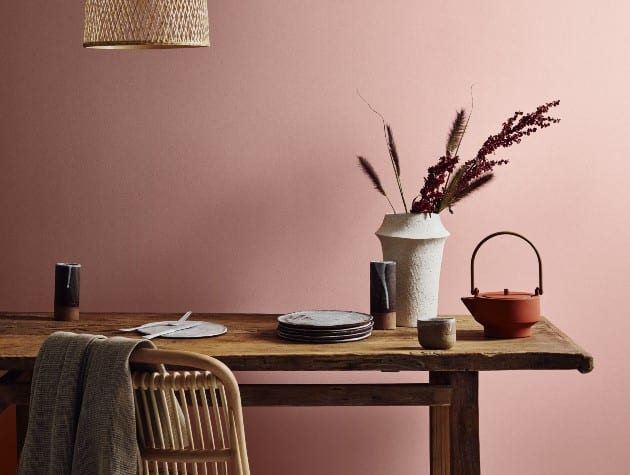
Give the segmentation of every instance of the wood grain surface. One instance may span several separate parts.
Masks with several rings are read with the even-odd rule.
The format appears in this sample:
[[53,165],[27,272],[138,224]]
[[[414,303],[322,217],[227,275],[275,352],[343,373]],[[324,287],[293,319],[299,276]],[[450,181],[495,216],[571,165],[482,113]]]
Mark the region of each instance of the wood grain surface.
[[[276,336],[277,315],[247,314],[193,314],[191,320],[211,321],[225,325],[228,329],[228,334],[211,338],[178,340],[161,338],[153,340],[159,348],[185,350],[214,356],[236,371],[317,371],[340,370],[429,371],[464,371],[576,369],[585,374],[593,369],[593,358],[545,318],[534,326],[532,338],[501,340],[485,339],[481,326],[469,316],[457,316],[457,343],[449,350],[425,350],[419,346],[416,328],[375,331],[368,339],[356,342],[332,344],[307,344],[284,341]],[[51,313],[0,313],[0,369],[13,370],[31,370],[39,348],[46,337],[56,331],[66,331],[138,338],[139,334],[119,332],[119,328],[131,327],[150,321],[172,320],[180,316],[173,314],[82,313],[79,322],[54,321]]]

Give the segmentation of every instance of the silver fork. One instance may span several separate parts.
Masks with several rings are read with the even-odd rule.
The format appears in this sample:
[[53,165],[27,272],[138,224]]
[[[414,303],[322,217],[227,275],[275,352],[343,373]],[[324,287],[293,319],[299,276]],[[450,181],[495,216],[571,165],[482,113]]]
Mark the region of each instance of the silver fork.
[[148,328],[156,326],[176,326],[181,324],[185,322],[189,318],[193,311],[188,311],[183,315],[176,321],[149,322],[139,326],[131,328],[120,329],[119,331],[128,332],[136,331],[136,330]]
[[186,324],[180,326],[174,327],[154,333],[148,334],[143,336],[142,338],[147,339],[152,339],[157,337],[174,333],[179,331],[188,329],[193,328],[202,324],[202,321],[197,321],[193,322],[190,322]]

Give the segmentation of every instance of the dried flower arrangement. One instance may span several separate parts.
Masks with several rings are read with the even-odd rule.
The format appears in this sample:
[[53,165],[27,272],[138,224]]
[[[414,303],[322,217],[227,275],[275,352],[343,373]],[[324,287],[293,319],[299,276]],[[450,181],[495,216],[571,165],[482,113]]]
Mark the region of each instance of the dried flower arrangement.
[[[452,213],[452,207],[461,200],[490,182],[494,176],[493,171],[494,167],[507,164],[509,160],[501,159],[496,160],[487,158],[501,148],[507,148],[539,130],[561,121],[546,115],[550,108],[558,106],[560,101],[556,100],[539,106],[535,111],[525,114],[519,110],[504,122],[501,129],[497,134],[489,136],[477,153],[475,157],[465,162],[456,169],[460,159],[458,152],[471,116],[463,108],[457,112],[447,138],[445,154],[439,158],[437,163],[429,168],[419,195],[412,200],[411,213],[439,213],[447,209]],[[369,107],[380,116],[383,122],[385,137],[390,158],[400,193],[405,213],[409,212],[404,196],[400,179],[400,167],[398,154],[390,125],[384,120],[383,116],[371,107],[368,102]],[[395,214],[394,206],[386,193],[376,172],[366,158],[358,156],[360,167],[369,178],[378,192],[385,196]]]

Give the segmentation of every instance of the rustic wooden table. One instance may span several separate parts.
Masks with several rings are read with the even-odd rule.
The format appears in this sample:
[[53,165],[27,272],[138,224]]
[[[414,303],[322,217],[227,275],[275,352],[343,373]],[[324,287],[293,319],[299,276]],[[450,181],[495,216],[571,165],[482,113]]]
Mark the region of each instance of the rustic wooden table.
[[[457,316],[457,344],[450,350],[424,350],[419,346],[415,328],[375,331],[370,338],[358,342],[334,344],[308,344],[287,342],[275,337],[276,316],[247,314],[194,314],[193,320],[206,320],[224,324],[230,330],[224,336],[207,339],[155,339],[154,343],[160,348],[192,351],[217,357],[235,371],[429,371],[429,383],[389,384],[241,384],[243,404],[249,406],[287,406],[420,405],[430,406],[430,461],[432,474],[480,474],[478,399],[478,372],[502,370],[577,370],[585,374],[593,369],[593,358],[545,318],[534,326],[532,337],[518,340],[485,340],[481,327],[469,316]],[[0,313],[0,370],[7,371],[0,380],[0,411],[14,403],[18,405],[18,441],[22,440],[28,415],[28,400],[30,376],[38,350],[47,335],[60,330],[116,336],[139,337],[116,329],[135,326],[148,321],[175,319],[176,315],[159,314],[83,313],[79,322],[56,322],[48,313]]]

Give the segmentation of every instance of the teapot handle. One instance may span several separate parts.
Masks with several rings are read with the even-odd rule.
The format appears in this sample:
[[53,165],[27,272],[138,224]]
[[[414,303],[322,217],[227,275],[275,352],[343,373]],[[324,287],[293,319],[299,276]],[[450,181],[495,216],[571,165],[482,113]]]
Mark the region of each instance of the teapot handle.
[[510,235],[518,237],[527,242],[533,249],[535,251],[538,262],[539,286],[535,290],[535,295],[543,295],[542,272],[542,264],[540,255],[533,243],[523,236],[514,232],[508,231],[501,231],[492,234],[484,238],[476,247],[473,252],[471,260],[471,294],[477,296],[479,293],[479,289],[475,287],[474,280],[474,261],[479,248],[488,240],[499,235]]

